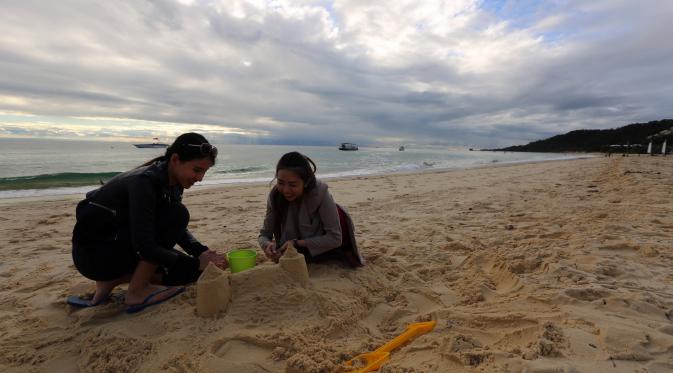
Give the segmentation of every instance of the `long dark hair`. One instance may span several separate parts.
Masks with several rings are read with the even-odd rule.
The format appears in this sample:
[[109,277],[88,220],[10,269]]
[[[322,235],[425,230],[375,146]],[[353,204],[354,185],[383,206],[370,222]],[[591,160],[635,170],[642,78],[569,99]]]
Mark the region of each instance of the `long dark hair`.
[[317,170],[316,164],[308,157],[300,153],[295,151],[283,155],[278,162],[276,168],[276,177],[280,170],[287,170],[296,173],[302,180],[304,184],[304,191],[310,191],[316,186],[316,179],[315,174]]
[[[276,177],[280,170],[286,170],[294,172],[302,179],[304,186],[304,193],[308,192],[316,187],[316,178],[315,174],[317,170],[316,164],[308,157],[298,152],[291,152],[283,155],[278,162],[276,168]],[[276,236],[276,243],[280,241],[282,227],[281,225],[287,214],[288,202],[282,194],[274,187],[271,192],[271,202],[275,217],[274,235]]]
[[217,153],[216,151],[210,151],[204,154],[199,146],[206,144],[211,145],[206,138],[198,133],[191,132],[189,133],[185,133],[177,137],[171,145],[166,150],[165,154],[150,160],[140,166],[147,166],[159,161],[168,161],[173,154],[177,154],[182,162],[209,157],[213,164],[215,164]]

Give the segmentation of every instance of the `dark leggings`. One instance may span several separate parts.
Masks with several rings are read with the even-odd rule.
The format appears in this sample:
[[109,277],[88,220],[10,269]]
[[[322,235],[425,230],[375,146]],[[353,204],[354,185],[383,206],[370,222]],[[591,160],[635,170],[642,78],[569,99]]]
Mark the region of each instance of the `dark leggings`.
[[[132,247],[128,226],[122,227],[114,239],[106,242],[99,242],[86,237],[86,233],[76,224],[73,234],[73,260],[76,268],[83,276],[95,281],[111,281],[134,272],[140,260],[140,256]],[[157,271],[162,277],[162,283],[166,285],[182,285],[196,281],[201,273],[193,264],[195,259],[173,248],[177,242],[185,232],[189,219],[189,214],[185,206],[181,204],[174,204],[169,208],[157,212],[157,219],[155,229],[157,243],[168,250],[175,251],[179,257],[174,266],[169,269],[160,266]]]

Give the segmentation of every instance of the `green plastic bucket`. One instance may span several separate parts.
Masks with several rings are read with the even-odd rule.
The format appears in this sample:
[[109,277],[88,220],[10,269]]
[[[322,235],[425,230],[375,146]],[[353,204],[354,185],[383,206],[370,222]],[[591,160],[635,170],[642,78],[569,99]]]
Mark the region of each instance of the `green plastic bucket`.
[[227,252],[227,258],[229,262],[229,267],[232,273],[240,272],[254,267],[256,263],[256,251],[252,249],[238,249]]

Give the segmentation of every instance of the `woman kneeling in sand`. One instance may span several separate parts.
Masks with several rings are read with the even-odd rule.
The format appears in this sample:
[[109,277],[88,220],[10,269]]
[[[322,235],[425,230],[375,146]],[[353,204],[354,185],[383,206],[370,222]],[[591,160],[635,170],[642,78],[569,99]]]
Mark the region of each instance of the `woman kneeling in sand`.
[[[187,229],[190,213],[181,202],[183,190],[202,180],[206,172],[215,162],[217,151],[201,134],[187,133],[178,137],[163,156],[156,158],[137,168],[116,176],[98,189],[87,193],[86,198],[77,205],[76,214],[77,221],[73,233],[72,243],[74,264],[82,275],[96,282],[96,292],[90,300],[74,296],[68,299],[68,304],[85,308],[107,302],[114,287],[124,283],[130,283],[125,298],[128,312],[137,312],[148,306],[160,303],[182,292],[184,288],[175,286],[194,282],[209,262],[222,267],[226,265],[224,257],[198,242]],[[172,248],[177,242],[189,255]]]
[[357,249],[352,221],[346,212],[336,204],[328,189],[328,185],[315,178],[316,165],[311,159],[297,152],[291,152],[282,156],[276,167],[276,183],[269,194],[264,222],[258,240],[261,247],[267,256],[275,262],[282,256],[290,243],[310,262],[314,262],[332,258],[340,258],[353,267],[363,266],[364,262]]

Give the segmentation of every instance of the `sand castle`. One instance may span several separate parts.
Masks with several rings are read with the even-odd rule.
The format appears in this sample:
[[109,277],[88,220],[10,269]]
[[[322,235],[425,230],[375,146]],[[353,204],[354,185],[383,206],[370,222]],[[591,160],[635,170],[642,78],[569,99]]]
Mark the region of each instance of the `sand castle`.
[[209,263],[197,281],[197,314],[202,317],[211,317],[216,315],[222,311],[226,310],[231,298],[231,291],[229,277],[227,273],[211,263]]
[[281,256],[279,265],[261,266],[252,268],[242,272],[232,274],[213,265],[209,264],[197,281],[197,299],[196,306],[198,315],[202,317],[213,317],[225,311],[232,300],[245,293],[253,292],[257,289],[273,286],[277,284],[292,282],[304,287],[308,286],[308,269],[303,255],[301,255],[291,244],[282,258]]
[[292,244],[290,244],[285,254],[280,259],[280,267],[284,269],[295,281],[305,287],[308,283],[308,271],[304,255],[298,253]]

